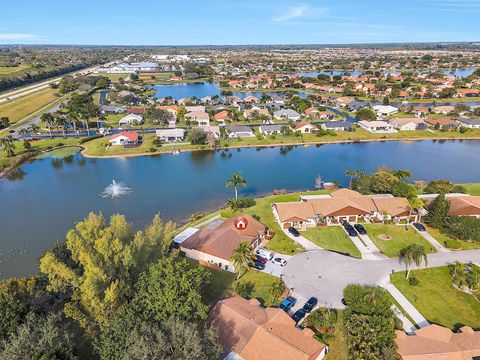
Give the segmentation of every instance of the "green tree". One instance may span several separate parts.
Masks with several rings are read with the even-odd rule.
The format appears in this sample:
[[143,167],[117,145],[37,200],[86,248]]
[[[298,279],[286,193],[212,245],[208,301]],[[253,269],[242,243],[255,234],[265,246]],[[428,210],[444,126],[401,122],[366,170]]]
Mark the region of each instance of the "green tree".
[[238,199],[238,186],[240,185],[246,187],[247,183],[246,179],[242,177],[240,172],[238,172],[233,174],[231,178],[226,181],[226,187],[233,187],[235,194],[235,198]]
[[377,172],[372,175],[371,178],[370,190],[375,193],[389,193],[391,190],[393,184],[397,181],[398,181],[396,177],[392,174],[388,172],[382,172],[384,171],[380,172]]
[[360,109],[356,112],[355,117],[358,120],[363,120],[372,121],[377,119],[376,113],[371,109],[367,107],[363,107],[365,108]]
[[399,259],[405,264],[407,272],[406,275],[406,279],[408,279],[411,271],[411,267],[414,263],[418,268],[421,264],[423,260],[426,266],[428,262],[427,255],[423,246],[418,244],[413,243],[406,247],[400,250],[400,255]]
[[47,126],[49,133],[50,137],[52,137],[52,129],[55,125],[55,118],[52,113],[46,112],[47,113],[43,113],[40,118],[41,122],[46,126]]
[[432,202],[427,208],[428,213],[425,217],[425,222],[429,225],[435,228],[441,229],[445,224],[450,208],[450,204],[448,200],[446,200],[444,193],[440,193]]
[[187,138],[189,142],[193,145],[200,145],[205,144],[207,138],[206,133],[203,129],[198,127],[195,127],[189,130]]
[[0,147],[3,147],[3,149],[7,155],[9,157],[13,157],[15,154],[15,148],[16,148],[15,144],[16,140],[10,135],[0,138]]
[[418,221],[420,222],[421,220],[422,210],[424,206],[424,204],[423,200],[419,198],[416,195],[409,200],[409,204],[410,214],[411,216],[412,210],[415,210],[417,212],[418,216]]
[[451,181],[444,179],[440,179],[438,180],[434,180],[432,181],[425,187],[424,192],[429,194],[452,193],[466,193],[466,189],[464,186],[460,185],[456,185],[451,182]]
[[241,269],[245,267],[248,271],[249,267],[248,264],[254,256],[253,248],[246,242],[241,242],[233,252],[230,261],[234,266],[237,273],[237,279],[240,277]]
[[71,294],[71,299],[64,307],[65,314],[74,319],[83,327],[92,330],[98,325],[104,326],[132,294],[132,288],[140,273],[146,269],[152,262],[168,253],[175,225],[170,222],[164,225],[159,216],[155,216],[152,223],[145,230],[134,233],[130,225],[122,215],[112,215],[109,226],[102,215],[90,213],[87,218],[77,224],[75,228],[68,232],[66,238],[66,247],[70,253],[71,259],[65,260],[52,251],[46,253],[40,260],[40,271],[48,277],[48,290]]

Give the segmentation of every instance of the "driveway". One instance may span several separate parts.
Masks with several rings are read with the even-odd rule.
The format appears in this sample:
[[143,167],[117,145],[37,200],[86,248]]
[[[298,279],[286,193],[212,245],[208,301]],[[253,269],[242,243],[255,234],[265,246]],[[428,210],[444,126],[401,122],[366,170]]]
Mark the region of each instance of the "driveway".
[[[314,296],[318,298],[320,306],[329,306],[337,308],[344,308],[341,302],[343,290],[347,285],[354,283],[366,285],[385,285],[385,280],[392,271],[404,271],[406,266],[397,259],[361,260],[324,250],[305,252],[292,256],[284,269],[283,278],[284,282],[293,292],[298,297],[307,298]],[[480,262],[480,250],[468,250],[470,251],[445,252],[428,255],[428,267],[445,266],[457,260],[463,263],[474,262]]]
[[[282,229],[283,232],[291,239],[302,246],[306,251],[313,250],[321,250],[322,248],[301,235],[296,237],[289,233],[286,229]],[[281,224],[279,224],[281,228],[282,228]]]
[[430,234],[426,231],[420,231],[413,226],[412,226],[417,232],[418,233],[426,240],[439,252],[449,252],[452,251],[448,249],[443,246]]

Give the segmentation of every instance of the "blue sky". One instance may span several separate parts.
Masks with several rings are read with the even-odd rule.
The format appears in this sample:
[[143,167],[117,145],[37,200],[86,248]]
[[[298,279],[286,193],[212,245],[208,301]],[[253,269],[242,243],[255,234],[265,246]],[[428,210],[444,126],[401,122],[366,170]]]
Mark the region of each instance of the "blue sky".
[[26,0],[22,1],[5,1],[0,7],[3,16],[0,25],[0,44],[24,43],[33,44],[164,45],[281,44],[315,44],[448,41],[480,41],[480,0],[344,0],[328,1],[312,0],[308,1],[266,0],[103,0]]

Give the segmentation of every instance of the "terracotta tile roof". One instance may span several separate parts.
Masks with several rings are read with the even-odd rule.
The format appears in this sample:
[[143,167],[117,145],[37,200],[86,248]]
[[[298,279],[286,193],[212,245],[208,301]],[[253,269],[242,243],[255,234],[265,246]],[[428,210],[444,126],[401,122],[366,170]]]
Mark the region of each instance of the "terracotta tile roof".
[[435,124],[444,125],[455,125],[458,123],[453,120],[449,119],[434,119],[426,118],[423,120],[427,123],[431,125],[437,125]]
[[305,221],[316,216],[314,208],[311,203],[307,202],[302,202],[298,201],[296,202],[282,202],[273,204],[279,216],[279,220],[282,222],[294,221],[300,219]]
[[299,121],[295,123],[294,130],[298,130],[306,126],[310,127],[311,128],[315,128],[316,130],[316,126],[311,124],[311,123],[304,121]]
[[398,353],[402,360],[428,360],[435,359],[462,360],[471,359],[480,355],[480,332],[476,332],[468,327],[462,327],[459,333],[453,333],[450,329],[442,327],[438,325],[430,325],[415,332],[416,336],[408,336],[402,331],[397,331],[396,341],[398,348]]
[[450,206],[449,215],[457,216],[468,215],[480,215],[480,196],[458,196],[450,197],[446,198],[450,201]]
[[227,348],[235,352],[246,360],[267,360],[271,359],[282,360],[303,360],[314,359],[324,350],[325,345],[313,339],[311,331],[303,331],[296,328],[295,323],[283,310],[276,308],[263,308],[257,300],[249,300],[237,296],[219,301],[209,315],[209,322],[218,329],[221,343]]
[[250,215],[241,215],[249,221],[246,229],[240,230],[234,226],[234,222],[237,217],[232,217],[215,229],[204,228],[198,231],[184,242],[182,243],[182,247],[188,249],[194,249],[229,261],[232,254],[239,244],[246,241],[250,244],[259,237],[263,233],[265,226]]
[[137,133],[134,133],[126,131],[122,131],[121,133],[115,134],[111,136],[111,140],[115,139],[122,136],[126,137],[128,140],[133,141],[137,141],[139,136]]

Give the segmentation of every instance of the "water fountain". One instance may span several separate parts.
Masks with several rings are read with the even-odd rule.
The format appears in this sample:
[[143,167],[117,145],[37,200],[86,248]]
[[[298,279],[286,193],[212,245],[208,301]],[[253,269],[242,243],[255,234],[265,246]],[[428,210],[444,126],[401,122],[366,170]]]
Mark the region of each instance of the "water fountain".
[[132,191],[131,190],[130,188],[120,183],[118,183],[114,180],[112,180],[112,184],[108,185],[104,190],[101,195],[101,196],[105,198],[109,197],[113,198],[117,198],[124,195],[128,194]]

